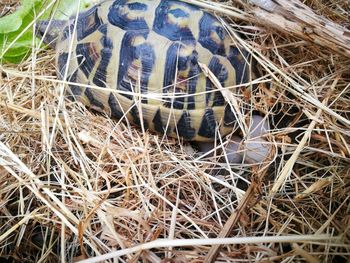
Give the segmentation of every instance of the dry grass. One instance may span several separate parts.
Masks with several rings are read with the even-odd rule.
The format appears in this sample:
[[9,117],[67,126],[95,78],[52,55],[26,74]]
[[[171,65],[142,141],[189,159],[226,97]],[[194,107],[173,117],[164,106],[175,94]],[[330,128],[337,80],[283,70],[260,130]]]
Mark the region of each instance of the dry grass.
[[[247,94],[248,100],[255,109],[268,114],[271,121],[270,142],[278,148],[269,166],[229,165],[221,157],[202,157],[188,144],[169,138],[164,138],[110,118],[102,114],[95,114],[77,103],[64,99],[62,104],[61,83],[57,83],[52,51],[34,51],[32,56],[19,65],[1,65],[0,72],[0,257],[20,262],[53,262],[86,259],[109,253],[123,262],[201,262],[221,244],[216,260],[222,262],[346,262],[350,255],[350,59],[329,47],[311,43],[284,32],[254,23],[254,7],[235,0],[235,7],[222,9],[219,4],[213,4],[219,15],[225,13],[232,29],[242,33],[241,43],[251,47],[270,86],[262,85],[253,94]],[[318,1],[305,2],[317,13],[350,30],[348,1]],[[228,239],[224,238],[224,228],[230,228]],[[4,11],[7,6],[0,6]]]
[[3,0],[0,4],[0,17],[7,15],[13,12],[20,4],[21,3],[17,0]]

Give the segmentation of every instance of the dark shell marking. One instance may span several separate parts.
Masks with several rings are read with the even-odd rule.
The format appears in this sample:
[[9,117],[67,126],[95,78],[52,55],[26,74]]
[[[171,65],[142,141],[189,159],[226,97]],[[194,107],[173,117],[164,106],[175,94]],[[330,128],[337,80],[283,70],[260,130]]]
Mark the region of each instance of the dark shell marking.
[[[232,46],[231,39],[220,22],[212,15],[195,6],[179,1],[139,0],[117,0],[115,1],[105,1],[85,12],[79,14],[77,24],[77,33],[74,40],[73,49],[69,63],[67,80],[101,87],[97,89],[80,87],[70,84],[70,96],[79,99],[88,106],[109,112],[111,116],[119,119],[125,117],[131,122],[144,128],[167,134],[174,137],[180,136],[186,140],[209,141],[214,140],[218,132],[223,136],[231,132],[236,125],[234,114],[221,93],[205,75],[199,66],[199,62],[207,65],[218,79],[223,87],[233,86],[248,81],[248,54]],[[65,74],[70,43],[74,26],[74,18],[71,18],[62,31],[57,46],[57,64],[61,79]],[[237,88],[236,93],[241,93]]]
[[157,33],[167,38],[172,41],[195,42],[196,40],[193,33],[189,27],[191,16],[190,12],[196,10],[194,7],[182,2],[176,1],[162,1],[157,8],[153,26],[153,30]]
[[116,0],[111,6],[108,15],[108,20],[111,24],[124,30],[147,31],[149,31],[149,28],[144,18],[147,16],[148,4],[138,2],[130,3],[126,0]]
[[206,138],[215,138],[216,126],[216,122],[213,110],[211,108],[207,108],[203,117],[200,127],[198,131],[198,135],[199,135]]
[[77,40],[79,41],[90,35],[96,31],[101,25],[102,23],[101,19],[98,14],[98,6],[94,6],[94,7],[85,12],[84,12],[79,15],[77,27]]

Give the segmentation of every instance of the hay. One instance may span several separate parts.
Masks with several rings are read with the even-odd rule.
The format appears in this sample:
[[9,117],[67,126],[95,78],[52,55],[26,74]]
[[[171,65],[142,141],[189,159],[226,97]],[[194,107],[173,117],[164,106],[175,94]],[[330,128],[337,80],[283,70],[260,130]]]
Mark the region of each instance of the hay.
[[[19,65],[1,65],[0,72],[0,257],[22,262],[67,262],[91,258],[85,262],[96,262],[93,256],[104,255],[104,260],[114,257],[123,262],[159,262],[163,261],[186,262],[269,262],[345,262],[350,255],[350,216],[349,212],[350,170],[350,75],[349,42],[345,52],[327,41],[321,42],[316,34],[309,38],[273,23],[280,20],[269,20],[268,10],[236,0],[231,3],[200,2],[193,0],[189,1],[204,6],[225,17],[234,40],[252,50],[263,76],[256,91],[245,94],[246,103],[253,105],[255,109],[269,115],[271,122],[269,141],[278,150],[264,166],[228,165],[221,156],[202,156],[189,144],[170,138],[165,138],[91,111],[62,97],[62,83],[56,80],[53,51],[34,49],[32,55]],[[345,32],[341,38],[327,39],[333,43],[346,39],[350,25],[350,8],[347,0],[334,2],[320,1],[305,1],[310,17],[316,13],[331,22],[334,27],[342,27]],[[289,15],[289,25],[303,23],[297,16]],[[0,4],[0,15],[8,11],[8,4]],[[286,14],[282,4],[273,16]],[[330,29],[323,24],[315,23],[313,29]],[[254,1],[257,5],[269,1]]]
[[0,4],[0,17],[10,14],[20,5],[20,2],[17,0],[3,0]]

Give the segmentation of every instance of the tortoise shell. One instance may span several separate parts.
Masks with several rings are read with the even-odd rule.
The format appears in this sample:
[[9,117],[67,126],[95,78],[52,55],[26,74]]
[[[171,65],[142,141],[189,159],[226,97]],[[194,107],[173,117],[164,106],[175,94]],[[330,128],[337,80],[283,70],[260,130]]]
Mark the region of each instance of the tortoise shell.
[[232,40],[220,21],[214,16],[193,5],[179,1],[151,0],[118,0],[114,1],[105,1],[78,15],[77,21],[71,17],[60,33],[56,44],[57,54],[57,65],[60,76],[70,82],[84,84],[82,85],[70,85],[70,95],[92,108],[109,113],[113,117],[126,118],[132,123],[150,130],[166,134],[172,137],[180,137],[186,140],[203,141],[213,141],[218,135],[225,136],[236,127],[235,117],[224,97],[202,71],[199,63],[205,64],[215,75],[223,87],[230,87],[248,81],[249,73],[246,54],[232,44]]

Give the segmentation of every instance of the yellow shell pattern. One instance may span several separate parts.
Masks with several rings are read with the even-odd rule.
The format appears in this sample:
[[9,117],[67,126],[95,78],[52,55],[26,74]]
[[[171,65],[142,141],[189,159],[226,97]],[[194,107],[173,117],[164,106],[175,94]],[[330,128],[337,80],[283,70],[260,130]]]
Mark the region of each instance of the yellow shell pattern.
[[[70,85],[69,94],[89,107],[109,113],[112,117],[121,118],[125,117],[133,124],[174,137],[197,141],[213,141],[218,135],[225,136],[235,128],[236,122],[230,107],[222,95],[202,71],[198,63],[205,64],[215,75],[224,87],[230,87],[248,80],[248,66],[245,56],[237,47],[231,45],[232,41],[225,29],[217,18],[195,6],[180,1],[152,0],[117,0],[115,1],[105,1],[80,14],[77,21],[72,17],[59,36],[57,44],[57,65],[61,79],[65,76],[67,81],[79,83],[84,85]],[[83,87],[86,83],[90,87]]]

